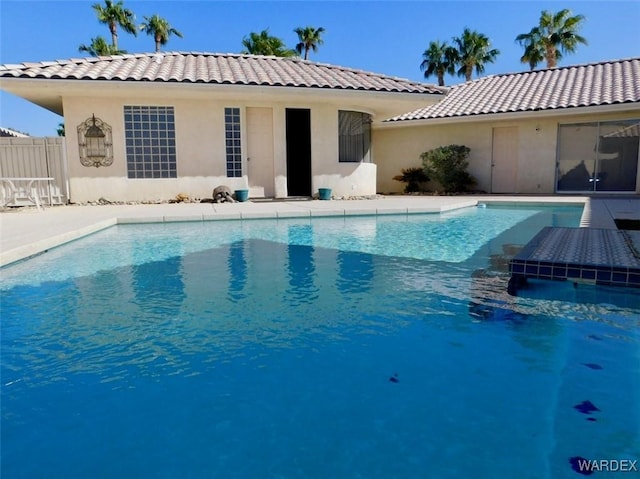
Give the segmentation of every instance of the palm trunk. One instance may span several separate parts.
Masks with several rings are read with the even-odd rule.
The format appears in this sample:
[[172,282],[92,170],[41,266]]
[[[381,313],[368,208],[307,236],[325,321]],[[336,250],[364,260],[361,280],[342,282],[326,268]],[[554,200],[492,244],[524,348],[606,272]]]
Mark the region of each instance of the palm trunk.
[[307,60],[308,58],[308,54],[309,48],[307,47],[305,47],[305,51],[304,60]]
[[160,52],[161,40],[157,35],[155,38],[155,50],[156,52]]
[[467,64],[465,70],[465,75],[466,81],[471,81],[472,77],[473,69],[473,65],[469,64]]
[[111,23],[113,24],[110,24],[110,29],[112,36],[112,45],[114,48],[114,50],[118,50],[118,40],[117,27],[115,23]]
[[438,85],[442,87],[445,85],[444,78],[444,72],[442,71],[438,71],[437,74],[438,81]]
[[546,48],[546,52],[545,57],[546,55],[547,68],[553,68],[557,66],[557,62],[556,53],[555,47],[552,45],[547,45]]

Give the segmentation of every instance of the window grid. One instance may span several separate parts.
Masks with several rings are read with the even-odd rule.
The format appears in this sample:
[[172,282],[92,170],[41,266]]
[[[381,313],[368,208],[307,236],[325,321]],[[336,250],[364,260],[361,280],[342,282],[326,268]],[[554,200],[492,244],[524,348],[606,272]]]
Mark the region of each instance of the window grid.
[[242,164],[241,135],[240,108],[228,107],[225,110],[225,136],[226,158],[226,163],[227,177],[242,177]]
[[176,159],[175,120],[174,108],[169,106],[124,106],[125,138],[128,178],[177,178]]

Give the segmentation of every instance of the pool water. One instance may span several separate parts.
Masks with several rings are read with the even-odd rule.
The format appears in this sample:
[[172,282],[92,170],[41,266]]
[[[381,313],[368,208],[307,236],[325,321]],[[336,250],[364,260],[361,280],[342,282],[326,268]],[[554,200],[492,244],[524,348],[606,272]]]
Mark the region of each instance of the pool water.
[[581,208],[489,208],[470,208],[440,215],[422,215],[128,225],[114,227],[1,270],[1,470],[3,478],[167,477],[246,478],[549,478],[580,477],[569,460],[578,457],[595,460],[640,460],[640,290],[535,282],[517,298],[506,294],[508,260],[543,226],[578,226]]

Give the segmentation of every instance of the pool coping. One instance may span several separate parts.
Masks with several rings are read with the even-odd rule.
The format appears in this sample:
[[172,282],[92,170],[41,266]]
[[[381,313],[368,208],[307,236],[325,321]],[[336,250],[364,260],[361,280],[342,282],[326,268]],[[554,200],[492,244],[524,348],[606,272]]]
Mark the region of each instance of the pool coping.
[[[50,249],[119,224],[130,224],[272,219],[399,215],[428,214],[437,214],[476,206],[480,203],[495,206],[584,206],[581,227],[587,227],[597,222],[600,227],[616,229],[610,208],[586,197],[486,196],[389,196],[381,199],[359,200],[252,202],[229,204],[199,204],[122,205],[88,206],[59,206],[47,208],[41,212],[30,209],[24,211],[0,213],[1,242],[0,257],[0,268],[45,252]],[[631,198],[637,200],[640,206],[640,198]]]

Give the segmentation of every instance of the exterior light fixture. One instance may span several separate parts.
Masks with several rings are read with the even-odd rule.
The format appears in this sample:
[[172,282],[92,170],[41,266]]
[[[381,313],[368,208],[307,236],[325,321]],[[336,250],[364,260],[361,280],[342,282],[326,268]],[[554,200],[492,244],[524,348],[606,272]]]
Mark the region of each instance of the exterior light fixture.
[[80,155],[80,161],[83,166],[92,167],[109,166],[113,163],[112,142],[111,127],[93,115],[78,127],[78,136]]

